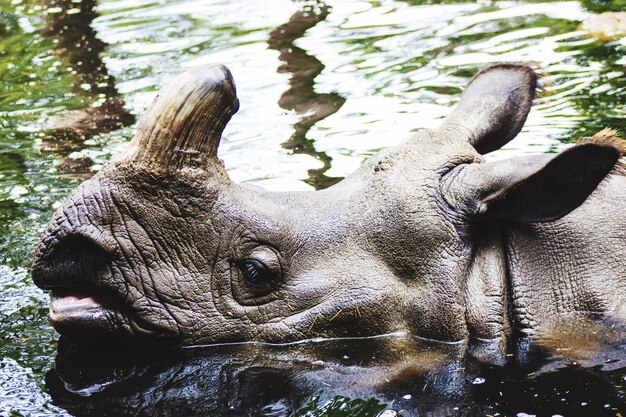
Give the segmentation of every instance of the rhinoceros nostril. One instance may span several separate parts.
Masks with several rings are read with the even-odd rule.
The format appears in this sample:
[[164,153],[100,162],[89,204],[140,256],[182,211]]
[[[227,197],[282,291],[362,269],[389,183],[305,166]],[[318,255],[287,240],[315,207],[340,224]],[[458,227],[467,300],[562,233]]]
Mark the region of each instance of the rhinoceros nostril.
[[107,273],[109,264],[115,251],[108,242],[103,242],[93,239],[82,234],[69,234],[60,238],[48,240],[44,248],[39,248],[34,260],[32,274],[33,280],[37,286],[43,289],[49,289],[57,287],[92,287],[101,277],[103,273]]

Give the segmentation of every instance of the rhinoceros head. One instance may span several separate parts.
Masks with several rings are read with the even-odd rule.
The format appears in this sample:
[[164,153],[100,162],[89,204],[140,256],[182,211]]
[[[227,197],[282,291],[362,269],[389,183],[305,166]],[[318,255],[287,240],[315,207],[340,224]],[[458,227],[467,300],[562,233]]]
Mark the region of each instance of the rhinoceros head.
[[480,155],[498,148],[517,135],[527,116],[538,84],[534,68],[523,64],[500,64],[484,69],[471,81],[454,113],[437,130],[423,131],[398,146],[379,152],[351,175],[328,189],[312,192],[272,192],[231,181],[216,154],[222,131],[239,106],[230,72],[221,66],[189,72],[176,78],[163,89],[145,115],[126,153],[105,165],[97,175],[80,185],[57,211],[45,231],[34,258],[33,279],[38,286],[51,292],[50,316],[57,331],[74,337],[157,340],[186,345],[249,340],[280,342],[317,337],[365,336],[399,331],[443,341],[464,340],[472,332],[507,332],[506,282],[493,284],[494,299],[488,289],[468,300],[468,278],[484,243],[476,243],[483,226],[501,222],[532,222],[556,220],[582,203],[613,166],[617,158],[615,149],[592,144],[574,147],[560,154],[524,157],[504,162],[485,163]]

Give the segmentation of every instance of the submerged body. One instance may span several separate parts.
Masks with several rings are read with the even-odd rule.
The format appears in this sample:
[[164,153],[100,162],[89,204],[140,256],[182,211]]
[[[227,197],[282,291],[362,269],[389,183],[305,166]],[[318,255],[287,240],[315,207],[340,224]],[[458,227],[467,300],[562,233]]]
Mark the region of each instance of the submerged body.
[[185,74],[168,84],[147,112],[128,151],[82,185],[65,202],[50,223],[34,258],[33,277],[38,286],[51,290],[51,321],[60,332],[75,337],[127,339],[188,345],[250,340],[281,342],[318,337],[364,336],[396,332],[447,342],[490,340],[503,349],[515,328],[536,336],[548,332],[558,316],[593,312],[626,321],[626,215],[626,173],[617,138],[581,144],[556,155],[535,155],[488,163],[480,155],[499,148],[517,135],[525,120],[538,86],[534,68],[523,64],[499,64],[481,71],[470,83],[457,108],[438,130],[421,132],[401,144],[375,155],[353,174],[330,188],[314,192],[273,192],[231,182],[216,153],[222,130],[238,106],[233,81],[224,66]]

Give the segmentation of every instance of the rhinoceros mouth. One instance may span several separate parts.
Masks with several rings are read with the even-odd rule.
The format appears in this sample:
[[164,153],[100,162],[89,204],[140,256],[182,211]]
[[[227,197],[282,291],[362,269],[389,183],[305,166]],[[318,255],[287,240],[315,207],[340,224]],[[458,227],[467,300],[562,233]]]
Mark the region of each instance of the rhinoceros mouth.
[[104,313],[114,311],[119,311],[119,304],[113,297],[88,293],[81,289],[65,288],[51,290],[50,295],[50,317],[53,322],[67,321],[73,319],[86,319],[91,318],[95,320],[104,318]]
[[60,333],[74,339],[93,339],[116,338],[129,336],[136,337],[151,337],[158,336],[161,332],[144,323],[137,315],[128,311],[120,297],[99,292],[94,292],[81,288],[51,288],[50,293],[50,304],[49,317],[55,329]]

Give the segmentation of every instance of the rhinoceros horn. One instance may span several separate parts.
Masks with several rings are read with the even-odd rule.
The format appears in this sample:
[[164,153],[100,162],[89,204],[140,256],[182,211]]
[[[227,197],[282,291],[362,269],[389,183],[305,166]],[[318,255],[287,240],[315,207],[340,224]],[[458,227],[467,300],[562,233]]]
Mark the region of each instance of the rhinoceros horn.
[[232,116],[240,108],[233,79],[230,72],[225,66],[216,65],[211,67],[188,71],[176,77],[163,87],[142,119],[135,135],[125,156],[133,162],[167,170],[176,170],[185,167],[209,168],[218,164],[217,151],[223,130]]

